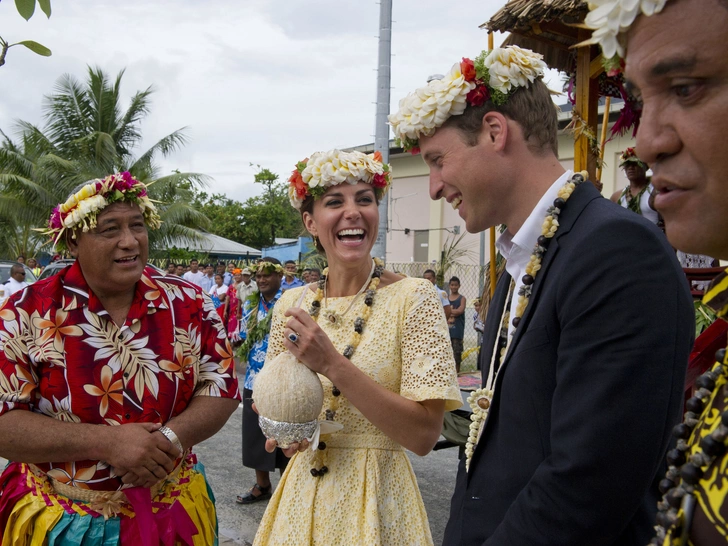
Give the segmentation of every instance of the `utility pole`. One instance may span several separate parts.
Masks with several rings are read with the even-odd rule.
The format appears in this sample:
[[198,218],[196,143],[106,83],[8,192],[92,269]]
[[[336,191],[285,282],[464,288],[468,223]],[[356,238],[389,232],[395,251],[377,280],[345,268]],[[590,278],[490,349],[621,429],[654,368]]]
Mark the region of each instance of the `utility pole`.
[[[384,163],[389,163],[389,126],[387,120],[389,114],[390,100],[391,70],[391,35],[392,13],[392,0],[381,0],[380,9],[377,90],[375,138],[375,151],[380,151]],[[379,204],[379,226],[377,239],[372,250],[372,255],[386,260],[386,243],[388,227],[388,209],[390,191]]]

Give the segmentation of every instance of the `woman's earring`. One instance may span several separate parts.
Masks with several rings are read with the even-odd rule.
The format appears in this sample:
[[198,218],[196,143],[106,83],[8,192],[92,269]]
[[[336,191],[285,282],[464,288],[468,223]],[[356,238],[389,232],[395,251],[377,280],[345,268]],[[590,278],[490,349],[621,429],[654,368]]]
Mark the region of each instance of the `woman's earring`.
[[314,235],[313,238],[313,243],[314,249],[317,249],[318,245],[318,240],[316,235]]

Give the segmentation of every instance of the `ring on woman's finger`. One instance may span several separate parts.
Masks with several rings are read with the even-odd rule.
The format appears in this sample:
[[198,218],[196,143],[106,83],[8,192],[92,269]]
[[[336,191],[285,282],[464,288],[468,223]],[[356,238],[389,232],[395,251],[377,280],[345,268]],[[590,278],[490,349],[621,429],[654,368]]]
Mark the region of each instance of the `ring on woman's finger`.
[[293,343],[297,343],[297,342],[299,339],[299,335],[294,332],[290,332],[287,337]]

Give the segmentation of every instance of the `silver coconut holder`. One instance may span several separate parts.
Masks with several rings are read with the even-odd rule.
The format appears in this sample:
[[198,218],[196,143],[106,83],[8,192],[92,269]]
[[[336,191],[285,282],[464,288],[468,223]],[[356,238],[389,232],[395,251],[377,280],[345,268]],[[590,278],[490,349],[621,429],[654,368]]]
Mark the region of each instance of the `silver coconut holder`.
[[287,448],[294,443],[299,443],[304,439],[309,439],[313,437],[319,424],[318,420],[301,423],[293,423],[276,421],[259,415],[259,425],[266,438],[275,440],[280,448]]

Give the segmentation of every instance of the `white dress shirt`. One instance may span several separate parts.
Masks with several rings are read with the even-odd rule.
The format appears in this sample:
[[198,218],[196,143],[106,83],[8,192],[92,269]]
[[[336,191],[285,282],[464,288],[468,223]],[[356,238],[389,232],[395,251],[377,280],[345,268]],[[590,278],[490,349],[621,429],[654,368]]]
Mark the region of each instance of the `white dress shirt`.
[[507,261],[506,270],[511,276],[515,282],[514,294],[512,299],[508,329],[511,336],[516,328],[512,324],[512,320],[515,316],[518,300],[518,291],[523,285],[522,279],[538,238],[541,234],[543,222],[549,208],[557,197],[559,189],[573,176],[573,171],[568,170],[556,180],[544,194],[521,227],[515,235],[511,235],[508,230],[501,234],[496,243],[496,247]]

